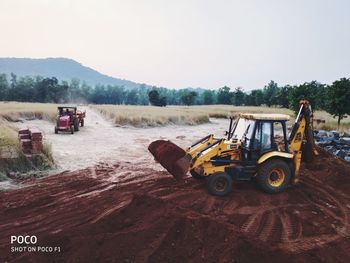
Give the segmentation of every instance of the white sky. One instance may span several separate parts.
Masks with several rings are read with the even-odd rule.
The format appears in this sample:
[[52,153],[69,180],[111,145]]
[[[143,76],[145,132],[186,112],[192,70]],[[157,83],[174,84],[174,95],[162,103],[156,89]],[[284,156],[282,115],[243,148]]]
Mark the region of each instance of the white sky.
[[350,0],[248,0],[244,1],[232,0],[104,0],[0,0],[0,57],[29,57],[34,58],[57,57],[65,57],[74,59],[105,74],[138,82],[173,88],[195,87],[216,88],[227,85],[233,88],[239,86],[247,90],[263,87],[271,78],[281,85],[300,83],[313,80],[329,83],[341,77],[350,77]]

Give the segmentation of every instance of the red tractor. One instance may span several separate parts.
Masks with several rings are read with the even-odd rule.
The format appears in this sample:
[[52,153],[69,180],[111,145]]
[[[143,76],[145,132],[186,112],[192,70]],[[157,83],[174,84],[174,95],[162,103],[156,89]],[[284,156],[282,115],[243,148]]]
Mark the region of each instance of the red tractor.
[[79,111],[78,112],[77,107],[67,106],[59,106],[58,109],[58,115],[56,124],[55,128],[55,132],[56,134],[60,131],[71,132],[71,134],[74,134],[74,131],[79,131],[79,126],[83,127],[84,125],[84,119],[86,115],[86,112]]

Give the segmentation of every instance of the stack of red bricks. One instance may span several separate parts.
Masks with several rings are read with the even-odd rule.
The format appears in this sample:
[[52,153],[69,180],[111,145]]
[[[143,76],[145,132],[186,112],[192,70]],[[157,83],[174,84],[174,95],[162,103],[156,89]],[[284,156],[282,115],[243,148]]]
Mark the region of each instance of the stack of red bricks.
[[42,133],[38,128],[32,127],[34,128],[23,128],[18,131],[18,136],[22,151],[26,154],[39,154],[42,152],[43,148],[43,138]]

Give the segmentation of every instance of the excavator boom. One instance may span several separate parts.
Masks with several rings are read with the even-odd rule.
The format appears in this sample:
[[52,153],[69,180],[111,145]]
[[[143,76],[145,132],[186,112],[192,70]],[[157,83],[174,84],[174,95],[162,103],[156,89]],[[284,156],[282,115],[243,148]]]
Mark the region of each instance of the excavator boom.
[[299,173],[301,161],[311,162],[314,157],[318,155],[318,152],[315,145],[313,134],[313,113],[310,105],[308,101],[302,100],[299,104],[300,106],[299,111],[294,124],[289,138],[290,148],[291,151],[294,155],[293,161],[294,163],[294,169],[295,171],[293,179],[293,183],[297,183],[299,179]]

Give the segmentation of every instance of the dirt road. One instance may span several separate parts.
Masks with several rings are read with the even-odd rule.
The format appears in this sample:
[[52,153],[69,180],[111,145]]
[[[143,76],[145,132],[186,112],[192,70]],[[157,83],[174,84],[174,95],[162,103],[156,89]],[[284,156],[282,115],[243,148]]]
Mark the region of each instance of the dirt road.
[[18,125],[19,127],[32,126],[38,126],[43,132],[45,141],[52,145],[53,154],[58,167],[55,173],[67,170],[71,171],[93,166],[101,162],[131,161],[137,163],[141,162],[151,164],[154,168],[154,162],[151,162],[152,158],[147,149],[147,147],[152,141],[160,138],[169,139],[185,147],[197,139],[204,137],[210,132],[222,136],[228,125],[228,120],[212,120],[212,123],[195,126],[182,126],[172,125],[164,127],[145,128],[123,127],[117,127],[90,108],[81,108],[88,113],[85,122],[85,126],[73,135],[66,133],[54,134],[54,124],[49,122],[40,120],[26,121]]

